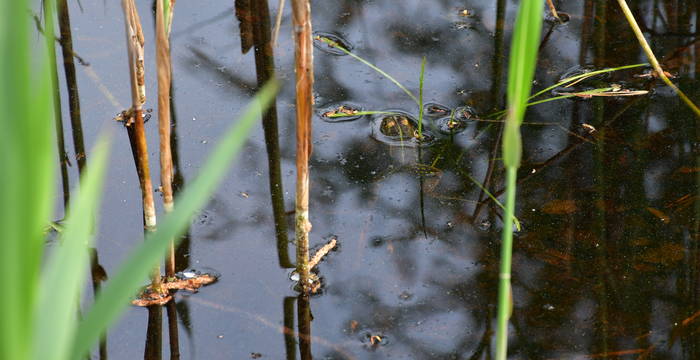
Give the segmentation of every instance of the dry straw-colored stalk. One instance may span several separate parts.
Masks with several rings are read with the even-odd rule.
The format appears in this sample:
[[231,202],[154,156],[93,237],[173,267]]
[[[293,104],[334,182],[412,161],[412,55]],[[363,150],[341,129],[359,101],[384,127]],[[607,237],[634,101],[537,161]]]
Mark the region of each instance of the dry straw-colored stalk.
[[309,171],[308,164],[312,148],[311,141],[312,134],[311,127],[311,118],[313,103],[312,93],[314,80],[313,69],[313,55],[311,17],[309,0],[295,0],[291,1],[293,16],[293,34],[295,42],[296,99],[297,133],[297,153],[296,161],[297,173],[296,196],[296,243],[297,271],[300,276],[300,282],[303,292],[308,292],[309,278],[309,232],[312,226],[309,220]]
[[[174,206],[172,182],[173,178],[173,166],[171,144],[171,129],[170,96],[172,73],[169,38],[171,21],[173,12],[174,1],[168,0],[156,0],[156,58],[158,89],[158,108],[160,151],[160,176],[164,210],[167,214],[172,211]],[[168,277],[173,277],[175,273],[175,251],[172,239],[166,258],[165,272]],[[169,9],[167,19],[164,7],[164,1],[169,1]]]
[[[142,107],[146,100],[145,89],[144,48],[145,41],[142,31],[140,19],[133,0],[122,0],[122,5],[125,17],[126,36],[132,101],[132,106],[124,118],[131,142],[142,192],[143,214],[146,231],[154,231],[156,227],[156,215],[153,194],[153,187],[150,177],[150,173],[147,144],[146,140]],[[152,282],[155,288],[160,288],[160,270],[157,266],[153,271]]]

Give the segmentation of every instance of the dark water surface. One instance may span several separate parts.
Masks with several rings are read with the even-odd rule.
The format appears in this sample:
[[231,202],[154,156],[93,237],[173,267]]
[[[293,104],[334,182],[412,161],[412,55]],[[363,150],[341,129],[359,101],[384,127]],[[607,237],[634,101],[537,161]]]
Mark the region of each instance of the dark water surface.
[[[436,137],[428,147],[384,139],[367,115],[354,121],[329,123],[315,116],[311,184],[311,244],[319,246],[335,235],[341,246],[319,265],[324,290],[307,303],[297,299],[290,276],[290,262],[278,250],[267,163],[280,163],[284,209],[294,210],[294,83],[291,14],[287,6],[275,52],[275,69],[285,85],[277,100],[280,158],[269,161],[263,126],[256,127],[228,177],[194,221],[182,250],[180,267],[209,268],[222,274],[219,282],[193,295],[179,293],[169,312],[150,311],[132,307],[106,338],[109,359],[168,358],[178,350],[182,359],[310,359],[372,359],[489,359],[494,332],[498,256],[500,248],[501,210],[473,181],[486,182],[491,192],[499,196],[503,186],[498,123],[467,120],[461,133],[441,135],[426,116],[426,129]],[[698,126],[690,111],[666,86],[632,76],[643,71],[635,68],[596,81],[595,87],[614,83],[651,91],[650,96],[562,100],[531,107],[525,121],[560,125],[523,125],[524,148],[516,213],[524,228],[516,234],[513,269],[514,305],[509,352],[514,359],[610,358],[699,359],[700,293],[698,234]],[[452,108],[468,105],[481,117],[503,107],[508,47],[517,4],[510,1],[345,0],[312,2],[313,30],[341,35],[356,53],[386,71],[417,95],[421,57],[427,57],[424,100]],[[219,137],[249,101],[257,85],[254,49],[242,55],[240,33],[232,1],[177,1],[172,36],[174,114],[176,118],[177,173],[186,185],[197,173]],[[84,136],[88,149],[104,129],[114,138],[98,240],[99,261],[109,276],[142,239],[140,192],[125,130],[111,118],[130,104],[123,19],[118,3],[97,1],[69,2],[75,51],[91,65],[77,67]],[[560,10],[571,14],[566,25],[545,24],[535,90],[551,85],[574,66],[613,67],[646,61],[615,1],[561,1]],[[699,6],[694,2],[634,1],[634,6],[655,51],[691,98],[700,103]],[[417,118],[418,105],[389,81],[351,57],[326,53],[320,45],[315,51],[317,107],[351,103],[365,110],[400,110]],[[156,107],[155,62],[151,3],[142,1],[139,8],[145,31],[148,107]],[[152,173],[157,174],[157,114],[147,125]],[[312,316],[310,344],[295,337],[300,316],[309,309]],[[66,94],[62,94],[67,148],[73,157]],[[170,346],[174,328],[168,331],[167,314],[177,314],[178,346]],[[284,215],[289,239],[293,239],[293,215]],[[71,167],[71,185],[77,182],[77,167]],[[269,4],[272,20],[277,10],[275,0]],[[383,339],[375,346],[369,342],[374,334]]]

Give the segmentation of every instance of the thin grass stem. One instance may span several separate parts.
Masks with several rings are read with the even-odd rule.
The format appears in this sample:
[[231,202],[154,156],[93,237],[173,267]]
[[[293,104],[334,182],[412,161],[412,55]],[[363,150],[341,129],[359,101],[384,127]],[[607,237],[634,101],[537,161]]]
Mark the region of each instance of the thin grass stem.
[[644,36],[625,0],[618,0],[618,2],[637,39],[645,53],[652,66],[658,75],[666,85],[668,85],[686,104],[699,118],[700,116],[700,108],[691,100],[674,84],[670,80],[665,73]]
[[418,120],[418,134],[420,139],[423,138],[422,134],[423,112],[423,103],[424,81],[424,77],[426,61],[426,57],[424,56],[421,63],[421,68],[419,80],[419,98],[418,107],[419,105],[418,112],[419,117]]
[[366,65],[377,72],[391,81],[408,95],[414,102],[420,106],[420,102],[416,96],[393,77],[374,65],[357,55],[353,53],[346,49],[336,42],[332,40],[318,35],[317,39],[327,44],[332,47],[336,48]]

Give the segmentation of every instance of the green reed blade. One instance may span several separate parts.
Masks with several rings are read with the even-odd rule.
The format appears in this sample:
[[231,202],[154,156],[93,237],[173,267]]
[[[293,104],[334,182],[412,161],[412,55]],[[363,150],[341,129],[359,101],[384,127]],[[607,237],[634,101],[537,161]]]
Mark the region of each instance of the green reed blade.
[[426,57],[424,56],[421,63],[421,68],[419,80],[419,104],[418,102],[419,107],[418,112],[419,112],[418,127],[418,134],[420,139],[422,139],[422,134],[423,112],[423,103],[424,81],[424,77],[426,61]]
[[60,237],[60,242],[45,266],[43,271],[36,310],[37,314],[33,347],[34,351],[33,360],[58,360],[67,359],[77,325],[76,318],[76,304],[80,304],[80,296],[86,280],[85,276],[89,261],[89,251],[93,238],[92,233],[96,225],[93,216],[99,208],[102,190],[102,185],[106,167],[108,150],[108,142],[104,140],[99,141],[88,166],[81,179],[80,191],[77,197],[73,197],[66,219],[64,229]]
[[593,71],[573,76],[563,79],[557,83],[546,88],[530,96],[528,100],[532,100],[532,99],[537,97],[558,87],[565,86],[576,81],[585,79],[589,77],[595,76],[600,74],[633,68],[645,66],[650,65],[647,63],[639,63],[641,64],[626,65],[613,68],[610,68]]
[[505,222],[502,229],[501,260],[499,274],[497,327],[496,346],[496,360],[503,360],[507,359],[508,327],[511,304],[511,273],[513,229],[509,220],[514,217],[516,190],[517,170],[520,164],[521,152],[520,124],[522,123],[530,94],[532,82],[536,65],[542,22],[542,6],[541,1],[533,0],[523,0],[519,6],[512,42],[509,64],[509,71],[507,95],[508,99],[508,113],[504,130],[502,144],[503,162],[506,169],[506,208],[504,216]]
[[402,90],[415,102],[420,106],[420,102],[412,92],[411,92],[393,77],[374,65],[357,55],[353,53],[346,49],[336,42],[332,40],[322,36],[318,36],[317,39],[325,43],[330,46],[338,49],[366,65],[377,72],[391,81]]
[[[48,221],[53,205],[55,146],[53,135],[53,88],[45,47],[33,46],[35,39],[30,36],[31,24],[27,9],[31,7],[30,2],[25,0],[0,1],[0,60],[0,183],[0,237],[2,244],[0,251],[0,270],[6,291],[0,299],[0,359],[28,359],[32,347],[31,343],[34,321],[32,312],[36,301],[40,264],[44,246],[43,228]],[[45,33],[53,39],[53,27],[47,28]],[[54,9],[50,0],[47,4],[47,10]]]

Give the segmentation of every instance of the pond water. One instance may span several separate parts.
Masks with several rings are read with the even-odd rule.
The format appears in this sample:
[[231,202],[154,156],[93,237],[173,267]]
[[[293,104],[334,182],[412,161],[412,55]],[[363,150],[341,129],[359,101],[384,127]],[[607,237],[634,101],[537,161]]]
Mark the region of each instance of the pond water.
[[[314,52],[317,114],[314,118],[311,172],[311,244],[317,248],[334,236],[341,245],[318,266],[324,289],[308,300],[298,298],[290,277],[293,260],[293,214],[295,177],[294,57],[289,6],[285,9],[274,59],[276,74],[285,83],[276,101],[278,140],[256,127],[226,179],[194,221],[178,254],[179,268],[212,269],[221,274],[219,281],[196,294],[178,293],[174,304],[162,310],[132,307],[108,334],[102,353],[111,359],[162,358],[201,359],[403,359],[488,359],[493,355],[497,274],[502,210],[481,191],[483,183],[495,196],[501,196],[504,176],[500,163],[499,124],[487,115],[503,108],[508,49],[517,3],[510,1],[345,0],[312,2],[313,30],[342,38],[353,52],[387,72],[417,95],[421,60],[426,57],[424,99],[439,111],[460,108],[469,115],[456,124],[431,112],[425,119],[426,131],[434,135],[429,144],[417,144],[409,130],[405,140],[378,115],[360,117],[351,121],[327,121],[320,115],[334,106],[346,105],[366,111],[399,111],[409,120],[422,111],[399,87],[352,57],[328,51],[319,43]],[[523,154],[516,214],[523,227],[515,236],[510,356],[515,359],[662,358],[700,359],[700,280],[698,238],[699,128],[694,117],[673,92],[659,82],[634,76],[645,69],[635,68],[592,80],[593,87],[615,84],[651,91],[649,95],[552,101],[530,108],[523,129]],[[176,123],[176,177],[186,187],[223,133],[250,100],[257,86],[254,49],[242,55],[239,25],[230,1],[180,1],[176,3],[171,45],[173,60],[173,112]],[[117,2],[69,1],[75,52],[91,65],[77,67],[83,135],[88,149],[105,130],[114,138],[97,243],[98,260],[108,277],[143,238],[140,192],[126,131],[112,118],[130,103],[123,19]],[[571,19],[564,25],[545,23],[534,91],[550,86],[574,68],[602,69],[647,61],[614,1],[557,2]],[[699,6],[694,2],[634,1],[634,7],[653,48],[682,89],[698,104],[700,97]],[[145,31],[147,107],[155,107],[155,62],[151,2],[138,4]],[[156,111],[146,125],[152,168],[158,166]],[[62,94],[67,151],[74,156],[66,93]],[[270,196],[271,168],[278,168],[282,197]],[[310,338],[295,335],[311,312]],[[77,166],[68,169],[72,186],[77,183]],[[269,3],[273,24],[278,2]]]

